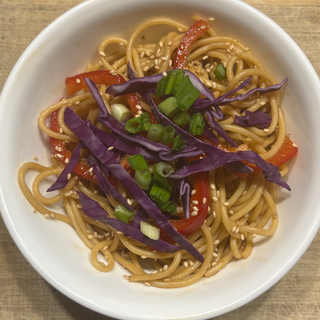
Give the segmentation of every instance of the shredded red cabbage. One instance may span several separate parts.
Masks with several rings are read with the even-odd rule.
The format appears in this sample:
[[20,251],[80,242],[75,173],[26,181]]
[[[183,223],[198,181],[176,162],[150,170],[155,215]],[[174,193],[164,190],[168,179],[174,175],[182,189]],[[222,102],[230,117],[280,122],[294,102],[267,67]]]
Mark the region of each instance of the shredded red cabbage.
[[81,192],[76,192],[78,193],[80,202],[82,206],[82,209],[86,215],[94,219],[105,223],[113,227],[117,230],[122,232],[126,235],[147,245],[151,246],[157,250],[164,252],[171,253],[175,252],[181,248],[174,245],[168,243],[160,239],[158,240],[153,240],[144,235],[139,229],[129,225],[117,219],[107,217],[107,212],[94,200],[90,198]]
[[240,126],[245,127],[251,127],[256,126],[259,128],[263,129],[269,127],[269,126],[271,122],[271,118],[269,114],[261,111],[251,112],[247,110],[245,110],[245,116],[235,116],[234,123]]

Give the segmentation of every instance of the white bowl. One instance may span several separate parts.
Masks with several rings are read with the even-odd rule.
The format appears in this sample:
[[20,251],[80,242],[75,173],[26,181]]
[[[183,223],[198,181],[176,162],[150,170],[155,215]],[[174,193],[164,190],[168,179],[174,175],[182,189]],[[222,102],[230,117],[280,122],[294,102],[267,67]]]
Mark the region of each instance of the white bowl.
[[[320,221],[320,207],[318,192],[320,148],[313,148],[320,145],[318,130],[320,115],[320,86],[318,77],[308,60],[291,38],[278,26],[262,14],[244,3],[234,0],[163,0],[159,1],[141,0],[97,0],[83,3],[68,12],[55,21],[38,36],[20,58],[9,77],[1,96],[0,119],[0,158],[1,212],[7,227],[16,244],[33,267],[51,284],[68,297],[87,307],[103,314],[122,319],[204,319],[219,315],[239,307],[257,297],[281,279],[303,254],[316,234]],[[83,71],[86,65],[96,54],[98,44],[107,35],[116,34],[127,36],[142,21],[152,16],[169,16],[190,25],[193,13],[215,17],[214,27],[222,34],[236,36],[253,49],[269,71],[279,80],[289,77],[289,82],[283,93],[283,102],[288,130],[299,147],[298,155],[291,165],[288,181],[292,189],[291,193],[282,191],[279,200],[279,227],[275,235],[259,244],[248,259],[230,263],[227,267],[212,278],[203,279],[193,286],[181,289],[165,290],[128,283],[122,276],[124,272],[120,266],[108,274],[99,273],[90,264],[88,250],[69,226],[52,220],[48,221],[38,214],[33,214],[32,209],[23,196],[17,182],[17,169],[26,161],[32,160],[32,155],[38,155],[40,163],[48,164],[48,148],[37,127],[37,117],[39,112],[62,97],[64,92],[64,81],[66,77]]]

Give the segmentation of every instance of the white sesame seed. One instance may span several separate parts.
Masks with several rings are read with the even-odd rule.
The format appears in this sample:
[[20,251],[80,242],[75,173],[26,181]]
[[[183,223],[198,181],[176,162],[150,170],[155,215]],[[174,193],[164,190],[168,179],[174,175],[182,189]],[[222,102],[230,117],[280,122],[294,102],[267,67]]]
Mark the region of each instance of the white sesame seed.
[[214,252],[212,255],[214,257],[218,257],[217,253]]
[[66,197],[67,197],[73,194],[73,193],[72,189],[71,191],[69,191],[64,194],[65,196]]
[[189,264],[186,260],[183,264],[186,269],[189,265]]
[[50,215],[53,220],[55,218],[55,214],[53,213]]
[[104,237],[104,235],[98,234],[98,239],[103,239]]
[[91,168],[87,171],[91,172],[89,173],[93,172],[93,167],[89,167]]
[[81,204],[77,204],[77,208],[82,209],[82,205]]
[[224,201],[224,206],[229,206],[230,203],[226,201],[225,203]]
[[147,66],[143,69],[145,72],[149,70],[149,67]]
[[238,227],[235,232],[236,233],[240,232],[239,231],[239,227]]
[[135,118],[139,117],[138,113],[137,115],[136,113]]
[[170,59],[169,62],[169,66],[172,66],[172,59]]
[[170,280],[171,279],[167,278],[163,280],[166,282],[169,282]]
[[159,42],[160,49],[161,48],[163,47],[163,43],[161,42]]
[[33,155],[33,159],[37,161],[38,159],[39,158],[35,155]]
[[47,220],[48,218],[49,220],[50,216],[49,214],[45,214],[44,216]]
[[100,51],[100,55],[105,57],[107,55],[102,51]]
[[204,205],[207,201],[207,198],[203,198],[203,203]]
[[37,211],[34,207],[33,212],[34,213],[38,212]]
[[114,149],[114,148],[115,147],[111,146],[107,149],[110,151]]
[[71,178],[71,173],[68,173],[67,178],[69,181]]
[[292,143],[292,146],[296,148],[298,147],[298,145],[294,143]]
[[127,275],[123,275],[123,277],[127,280],[129,280],[129,276]]
[[146,52],[142,52],[140,58],[141,56],[141,59],[144,57],[145,53]]
[[180,32],[183,32],[183,29],[182,28],[178,28],[179,33]]
[[184,49],[184,45],[182,43],[180,47],[182,49]]
[[102,63],[99,59],[99,65],[102,66]]
[[212,200],[216,202],[217,200],[218,202],[218,198],[216,197],[212,197]]
[[242,242],[244,239],[244,235],[242,233],[241,236],[240,235]]
[[216,218],[216,212],[214,210],[212,213],[214,218]]
[[234,48],[234,44],[231,44],[230,46],[230,50],[232,50]]
[[70,163],[69,162],[69,158],[66,158],[65,161],[66,164]]
[[164,61],[167,61],[169,59],[166,57],[162,57],[160,58]]
[[168,44],[170,47],[172,45],[172,41],[169,41]]
[[212,267],[216,265],[218,263],[216,262],[212,262],[211,265]]
[[57,153],[56,155],[58,158],[62,158],[63,156],[62,155]]
[[141,259],[147,259],[147,257],[145,256],[141,256]]
[[166,74],[168,73],[164,72],[161,74],[165,77],[168,75]]
[[219,240],[215,240],[213,244],[216,245],[217,245],[221,242]]
[[121,231],[117,231],[117,234],[120,235],[123,233]]
[[234,212],[233,210],[229,210],[229,214],[231,215],[235,213]]
[[127,203],[130,205],[132,205],[132,201],[129,199],[127,199]]
[[163,267],[163,271],[166,271],[168,269],[168,265],[164,265]]
[[198,201],[197,200],[193,200],[192,203],[196,205],[198,204]]
[[235,232],[237,228],[235,225],[232,229],[232,232]]
[[191,214],[191,216],[195,216],[199,214],[198,213],[197,211],[193,211]]
[[214,18],[211,17],[207,20],[210,21],[214,21]]
[[211,189],[215,190],[216,188],[214,184],[212,184],[214,183],[210,184]]
[[270,130],[266,128],[265,130],[264,128],[264,132],[270,132]]
[[194,206],[193,209],[195,211],[199,211],[198,207]]
[[255,234],[253,234],[252,237],[254,238],[258,235]]
[[139,111],[142,107],[140,105],[136,105],[136,107]]
[[195,195],[196,194],[196,190],[192,190],[191,195]]
[[150,53],[147,49],[146,51],[146,55],[149,57],[150,57]]
[[190,266],[193,266],[194,264],[194,262],[193,261],[189,261]]
[[206,54],[205,56],[202,57],[202,60],[205,60],[209,58]]
[[205,29],[205,26],[203,25],[199,28],[203,30]]
[[213,88],[216,88],[216,83],[214,81],[212,85],[213,85]]
[[76,81],[79,85],[81,82],[81,80],[80,79],[76,79]]

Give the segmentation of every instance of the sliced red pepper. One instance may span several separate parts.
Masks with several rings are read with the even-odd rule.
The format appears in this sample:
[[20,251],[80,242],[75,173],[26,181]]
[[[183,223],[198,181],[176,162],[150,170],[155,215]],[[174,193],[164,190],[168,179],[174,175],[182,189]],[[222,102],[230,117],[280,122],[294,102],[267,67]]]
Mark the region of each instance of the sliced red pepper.
[[185,68],[186,64],[186,60],[187,56],[190,51],[191,45],[208,30],[211,26],[208,22],[202,20],[198,20],[191,26],[182,39],[178,48],[176,54],[173,67],[175,68],[173,69],[181,69]]
[[[199,228],[204,222],[206,218],[208,211],[208,207],[210,203],[208,177],[206,172],[201,172],[194,175],[194,182],[193,189],[196,191],[195,194],[191,195],[190,204],[190,212],[196,211],[192,208],[197,207],[199,213],[195,216],[191,215],[189,219],[183,218],[179,220],[170,219],[170,223],[175,227],[180,234],[185,235],[189,235]],[[198,204],[194,205],[194,201],[198,201]]]
[[[96,70],[98,71],[93,71],[76,75],[77,76],[69,77],[66,80],[67,91],[70,96],[81,90],[87,88],[84,78],[88,78],[93,81],[98,85],[99,84],[112,85],[125,83],[126,81],[122,76],[118,74],[112,75],[109,71],[105,70]],[[139,109],[135,106],[140,105],[140,101],[135,93],[124,94],[123,97],[128,103],[130,107],[133,116],[139,115],[138,114]],[[151,113],[149,113],[151,124],[157,124],[158,122],[154,115]]]
[[[70,160],[71,156],[71,152],[65,148],[63,140],[61,140],[54,138],[50,137],[50,144],[52,148],[53,152],[53,153],[57,155],[57,158],[61,163],[66,164],[66,159]],[[96,184],[98,184],[97,179],[96,177],[89,172],[90,167],[82,164],[78,162],[74,170],[74,174],[75,173],[82,178],[83,178]],[[59,133],[60,131],[60,126],[58,120],[58,116],[59,110],[56,110],[56,111],[52,113],[51,120],[51,124],[50,129],[55,132]]]

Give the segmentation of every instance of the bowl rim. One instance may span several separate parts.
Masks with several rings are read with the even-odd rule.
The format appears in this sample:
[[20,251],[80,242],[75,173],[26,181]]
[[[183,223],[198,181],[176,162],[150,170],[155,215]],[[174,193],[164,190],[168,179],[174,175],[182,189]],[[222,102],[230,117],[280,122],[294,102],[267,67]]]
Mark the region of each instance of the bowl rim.
[[[3,193],[3,182],[0,181],[0,204],[1,214],[5,224],[12,238],[22,254],[32,266],[47,282],[64,295],[76,302],[96,312],[106,315],[105,310],[91,301],[85,299],[64,287],[62,283],[51,277],[47,270],[43,269],[36,259],[30,253],[25,246],[17,231],[8,211],[6,204],[6,200]],[[204,319],[210,316],[217,316],[240,307],[256,298],[274,285],[292,268],[305,252],[313,240],[320,227],[320,216],[315,218],[314,223],[310,229],[308,235],[297,249],[294,255],[285,263],[283,267],[266,282],[254,291],[240,300],[219,310],[214,314],[209,313],[197,315],[197,319]],[[47,26],[29,45],[20,57],[16,63],[5,83],[0,98],[0,118],[1,118],[3,107],[1,107],[3,101],[16,73],[18,72],[21,66],[28,57],[35,49],[48,32],[55,28],[59,23],[68,17],[77,13],[78,11],[94,2],[98,2],[103,0],[87,0],[72,8],[60,16]],[[309,68],[314,77],[314,79],[320,90],[320,81],[316,72],[308,59],[301,49],[285,31],[273,21],[265,15],[256,9],[240,0],[224,0],[227,2],[236,3],[251,11],[264,20],[274,28],[286,38],[300,55]],[[110,312],[108,315],[119,319],[124,314],[117,312]],[[136,319],[133,315],[127,319]]]

